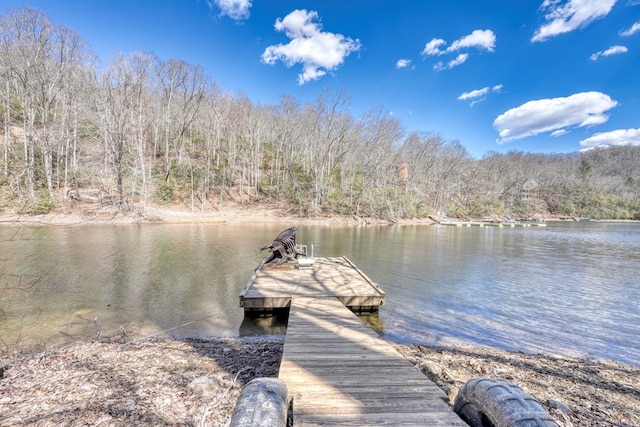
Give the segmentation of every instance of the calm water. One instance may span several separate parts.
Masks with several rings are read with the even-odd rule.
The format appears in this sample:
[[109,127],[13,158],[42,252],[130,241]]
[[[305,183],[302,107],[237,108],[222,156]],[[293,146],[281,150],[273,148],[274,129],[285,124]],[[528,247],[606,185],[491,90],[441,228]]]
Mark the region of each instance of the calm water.
[[[546,228],[522,228],[419,226],[367,228],[335,228],[299,225],[298,242],[314,246],[315,256],[347,256],[387,291],[387,299],[378,316],[386,337],[400,342],[448,345],[467,343],[512,350],[614,359],[638,365],[640,361],[640,224],[606,223],[552,223]],[[254,325],[243,321],[243,312],[238,306],[238,295],[264,254],[258,250],[288,225],[189,224],[185,225],[147,225],[100,225],[65,227],[0,227],[0,345],[42,345],[123,333],[132,338],[155,335],[178,338],[234,336],[253,332]]]

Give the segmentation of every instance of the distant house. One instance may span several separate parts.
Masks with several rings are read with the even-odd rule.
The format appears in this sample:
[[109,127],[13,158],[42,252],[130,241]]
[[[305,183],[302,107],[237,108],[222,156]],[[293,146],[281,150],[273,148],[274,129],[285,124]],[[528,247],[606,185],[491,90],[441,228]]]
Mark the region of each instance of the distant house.
[[407,182],[409,174],[409,167],[407,163],[401,163],[399,166],[399,176],[402,182]]
[[522,200],[540,199],[539,183],[534,179],[528,179],[522,184],[521,188],[520,193]]

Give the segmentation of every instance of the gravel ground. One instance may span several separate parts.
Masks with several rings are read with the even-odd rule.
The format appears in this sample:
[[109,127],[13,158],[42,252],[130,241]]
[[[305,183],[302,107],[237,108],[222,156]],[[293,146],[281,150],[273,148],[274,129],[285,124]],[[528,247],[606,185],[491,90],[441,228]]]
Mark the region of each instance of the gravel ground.
[[479,377],[498,378],[514,384],[536,398],[561,426],[574,427],[611,426],[640,427],[640,367],[609,361],[556,357],[541,355],[533,355],[482,348],[452,348],[413,346],[396,346],[400,353],[417,366],[446,392],[452,405],[459,388],[470,379]]
[[[210,341],[198,340],[177,341],[167,340],[149,340],[127,343],[108,342],[78,343],[41,352],[18,355],[5,354],[0,359],[0,426],[228,426],[238,396],[246,383],[257,377],[277,376],[283,345],[283,337],[275,338],[245,338]],[[640,368],[613,362],[531,355],[479,348],[444,348],[396,345],[400,352],[446,391],[452,403],[459,387],[473,377],[489,377],[500,378],[516,384],[537,399],[557,421],[560,426],[640,426]]]

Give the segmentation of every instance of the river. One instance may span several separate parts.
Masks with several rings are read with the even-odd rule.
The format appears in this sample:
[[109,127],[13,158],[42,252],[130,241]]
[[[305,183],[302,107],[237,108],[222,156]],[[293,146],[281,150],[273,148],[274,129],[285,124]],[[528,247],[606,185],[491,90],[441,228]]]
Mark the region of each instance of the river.
[[[526,352],[609,359],[640,365],[640,223],[564,222],[541,227],[457,227],[439,226],[337,227],[298,225],[298,242],[313,246],[315,256],[347,256],[387,292],[386,304],[382,306],[376,323],[385,338],[402,343],[453,346],[465,344]],[[30,348],[98,337],[125,336],[129,339],[153,336],[181,339],[189,337],[212,338],[256,333],[265,327],[273,333],[283,333],[283,325],[262,318],[261,323],[243,322],[243,312],[238,306],[238,295],[265,253],[258,250],[283,229],[294,224],[140,224],[57,227],[0,226],[0,347]]]

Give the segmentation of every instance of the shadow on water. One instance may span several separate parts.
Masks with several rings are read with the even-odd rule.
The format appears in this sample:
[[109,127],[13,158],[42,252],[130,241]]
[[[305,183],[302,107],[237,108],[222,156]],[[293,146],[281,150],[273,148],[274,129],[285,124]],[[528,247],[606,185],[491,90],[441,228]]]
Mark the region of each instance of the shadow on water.
[[241,337],[252,336],[285,335],[288,320],[289,310],[288,308],[281,308],[277,309],[274,309],[268,312],[246,312],[239,329],[239,334]]
[[[282,336],[286,335],[287,325],[289,314],[289,308],[275,309],[269,312],[261,313],[258,312],[254,313],[246,312],[238,333],[240,337],[257,336],[268,336],[273,335],[278,336]],[[364,313],[355,313],[362,322],[380,335],[384,335],[384,324],[380,318],[378,312],[368,312]]]
[[[177,339],[196,337],[207,338],[237,336],[243,317],[242,309],[238,305],[238,294],[263,256],[259,250],[260,244],[270,238],[276,228],[253,226],[249,234],[243,226],[214,224],[148,225],[100,225],[65,227],[37,227],[28,239],[2,240],[6,236],[13,237],[14,228],[0,227],[0,241],[3,257],[0,261],[0,301],[1,311],[0,338],[5,344],[29,348],[73,341],[125,335],[132,339],[148,336],[170,337]],[[38,282],[33,286],[24,286],[26,278]],[[8,280],[21,281],[15,286]]]

